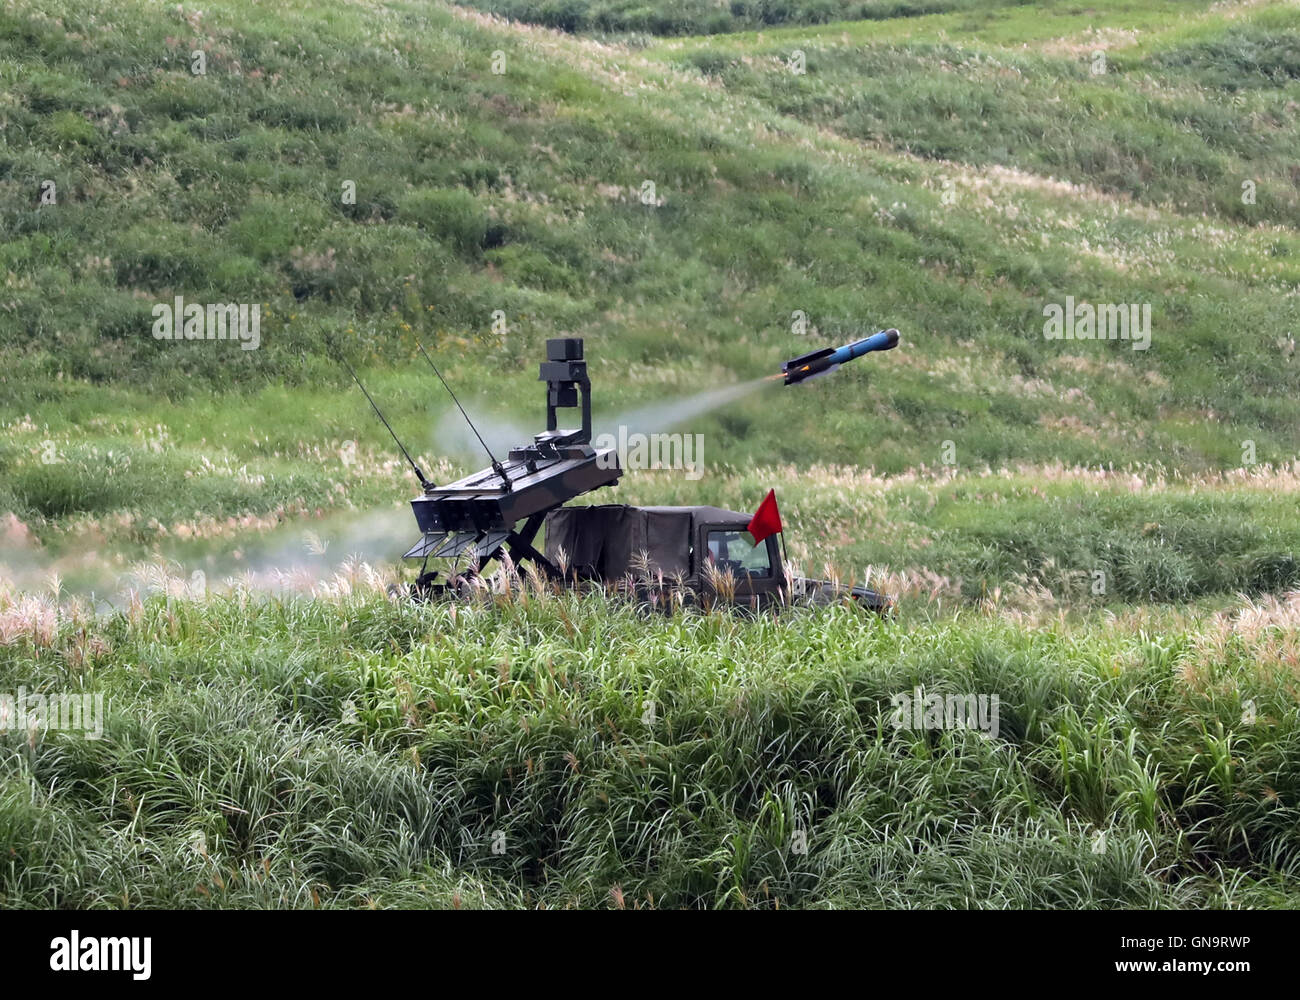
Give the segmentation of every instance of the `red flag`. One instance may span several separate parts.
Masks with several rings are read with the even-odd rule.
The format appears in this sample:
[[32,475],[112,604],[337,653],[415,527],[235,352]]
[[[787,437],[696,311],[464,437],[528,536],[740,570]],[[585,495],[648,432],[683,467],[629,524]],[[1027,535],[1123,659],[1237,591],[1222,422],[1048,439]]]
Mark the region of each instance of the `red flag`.
[[774,490],[770,489],[748,525],[746,530],[755,546],[770,535],[781,532],[783,528],[775,496]]

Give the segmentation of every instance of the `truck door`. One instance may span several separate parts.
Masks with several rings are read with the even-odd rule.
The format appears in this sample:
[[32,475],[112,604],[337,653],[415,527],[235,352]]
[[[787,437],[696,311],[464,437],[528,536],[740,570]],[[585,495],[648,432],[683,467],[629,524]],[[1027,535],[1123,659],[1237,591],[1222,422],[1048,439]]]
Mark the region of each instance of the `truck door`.
[[[732,588],[736,604],[753,604],[761,608],[775,598],[782,582],[780,577],[781,563],[775,535],[754,546],[742,527],[735,525],[714,525],[701,525],[697,551],[700,555],[699,579],[702,586],[719,597],[719,589]],[[706,567],[711,565],[712,573]]]

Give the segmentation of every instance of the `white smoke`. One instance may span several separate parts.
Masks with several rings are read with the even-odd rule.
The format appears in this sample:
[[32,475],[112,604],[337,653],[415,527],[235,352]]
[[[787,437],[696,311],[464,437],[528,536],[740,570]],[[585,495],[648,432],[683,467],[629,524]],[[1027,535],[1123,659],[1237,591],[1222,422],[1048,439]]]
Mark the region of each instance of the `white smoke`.
[[350,511],[319,519],[297,519],[263,535],[247,530],[225,538],[165,545],[161,552],[126,564],[119,554],[101,547],[71,551],[57,556],[41,548],[4,551],[0,559],[0,592],[6,585],[25,593],[48,592],[56,588],[69,596],[93,597],[98,611],[122,605],[131,592],[191,596],[228,590],[232,584],[265,592],[309,591],[313,582],[327,582],[365,565],[388,571],[397,569],[401,554],[420,537],[408,507],[360,512]]
[[[479,433],[497,459],[503,461],[507,452],[513,447],[529,443],[535,434],[544,429],[544,412],[539,404],[537,426],[533,429],[493,415],[501,409],[501,401],[476,398],[462,402]],[[482,466],[487,464],[482,445],[458,409],[453,405],[444,409],[436,421],[431,444],[434,453],[444,457],[478,461]]]
[[730,385],[704,391],[686,399],[678,399],[642,406],[622,413],[604,424],[615,427],[626,427],[629,433],[650,433],[671,429],[749,395],[770,382],[769,378],[760,378],[749,382]]
[[[687,398],[668,400],[636,407],[610,417],[593,417],[594,433],[626,426],[628,433],[650,433],[671,429],[749,395],[771,381],[767,377],[707,390]],[[544,429],[544,411],[539,400],[537,422],[532,427],[494,416],[501,408],[501,401],[478,397],[471,400],[461,400],[479,433],[498,460],[503,460],[510,448],[530,443],[535,435]],[[447,406],[436,420],[431,447],[436,454],[487,464],[483,447],[461,413],[453,406]],[[580,422],[580,410],[559,410],[559,421],[563,427],[577,427]]]

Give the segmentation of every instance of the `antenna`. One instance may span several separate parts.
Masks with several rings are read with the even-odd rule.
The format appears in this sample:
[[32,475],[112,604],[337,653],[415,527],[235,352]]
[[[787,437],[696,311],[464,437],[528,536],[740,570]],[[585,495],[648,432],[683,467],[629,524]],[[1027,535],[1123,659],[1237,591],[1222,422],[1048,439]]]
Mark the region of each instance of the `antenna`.
[[436,485],[428,480],[402,444],[378,407],[348,362],[340,356],[340,360],[366,397],[376,414],[387,429],[400,450],[415,473],[423,488],[427,490]]
[[492,469],[501,479],[507,492],[511,491],[512,484],[502,465],[495,457],[459,401],[454,392],[443,377],[420,341],[416,339],[416,345],[450,396],[489,457]]

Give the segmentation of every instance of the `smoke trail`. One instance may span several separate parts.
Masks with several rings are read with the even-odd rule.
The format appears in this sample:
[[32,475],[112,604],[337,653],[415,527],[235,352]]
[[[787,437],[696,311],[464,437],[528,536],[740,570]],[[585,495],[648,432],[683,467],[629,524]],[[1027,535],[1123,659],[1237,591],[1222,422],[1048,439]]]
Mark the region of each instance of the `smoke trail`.
[[[751,381],[710,389],[684,399],[667,400],[630,409],[612,417],[596,417],[593,421],[597,433],[604,429],[624,427],[631,433],[651,433],[665,430],[697,418],[749,395],[771,382],[767,377]],[[488,446],[499,460],[512,447],[530,442],[535,434],[542,429],[542,420],[531,430],[512,421],[493,416],[493,411],[500,408],[500,401],[478,397],[465,406]],[[465,459],[484,460],[483,449],[459,412],[450,406],[442,411],[435,424],[432,446],[437,454]],[[568,421],[561,419],[563,426],[572,426],[578,423],[576,414]]]
[[359,566],[374,566],[393,573],[400,565],[399,555],[419,536],[408,509],[345,511],[322,518],[296,518],[267,533],[239,532],[225,538],[169,543],[125,561],[122,554],[103,547],[75,548],[57,555],[31,545],[20,553],[15,546],[0,554],[0,594],[9,586],[21,593],[49,592],[57,578],[60,592],[72,597],[94,596],[99,611],[121,604],[130,591],[186,596],[227,590],[231,583],[266,593],[309,592],[314,584],[326,584]]
[[[507,420],[493,416],[493,411],[500,408],[500,400],[490,401],[480,397],[466,403],[466,409],[486,443],[498,460],[502,460],[510,448],[530,442],[535,433],[542,428],[544,413],[539,413],[538,427],[533,431]],[[453,406],[447,406],[439,416],[434,427],[432,445],[434,452],[445,457],[480,460],[479,464],[487,465],[483,448],[461,414]]]
[[770,382],[768,378],[764,377],[748,382],[707,390],[689,398],[661,402],[626,411],[606,423],[615,427],[624,426],[631,433],[650,433],[667,429],[704,415],[712,411],[749,395]]

